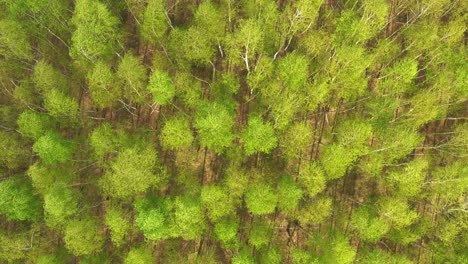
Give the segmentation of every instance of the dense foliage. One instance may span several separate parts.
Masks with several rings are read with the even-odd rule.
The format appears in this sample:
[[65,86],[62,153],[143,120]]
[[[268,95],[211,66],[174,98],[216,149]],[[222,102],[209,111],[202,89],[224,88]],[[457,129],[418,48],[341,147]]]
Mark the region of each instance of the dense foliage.
[[225,0],[0,0],[0,263],[125,263],[129,264],[172,263],[300,264],[321,263],[468,263],[468,78],[467,49],[468,0]]

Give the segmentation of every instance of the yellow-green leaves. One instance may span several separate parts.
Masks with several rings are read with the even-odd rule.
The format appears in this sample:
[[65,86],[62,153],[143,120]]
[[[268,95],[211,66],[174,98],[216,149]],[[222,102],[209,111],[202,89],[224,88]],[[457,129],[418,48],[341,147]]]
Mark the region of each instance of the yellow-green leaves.
[[158,175],[157,160],[157,155],[155,151],[152,147],[148,147],[147,149],[141,150],[133,148],[123,150],[115,160],[111,163],[111,169],[100,179],[101,186],[108,195],[118,198],[133,198],[138,195],[146,192],[149,188],[161,183],[162,177]]

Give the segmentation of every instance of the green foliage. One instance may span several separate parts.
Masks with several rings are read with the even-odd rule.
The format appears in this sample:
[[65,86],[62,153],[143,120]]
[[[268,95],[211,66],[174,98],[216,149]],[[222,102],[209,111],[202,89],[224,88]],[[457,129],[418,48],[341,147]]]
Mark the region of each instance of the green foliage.
[[243,65],[250,73],[252,61],[256,54],[262,50],[263,46],[263,34],[261,30],[260,25],[253,19],[243,20],[239,28],[235,33],[236,34],[231,35],[226,38],[226,44],[227,48],[226,52],[231,64],[236,65]]
[[468,127],[467,123],[468,73],[466,41],[467,1],[440,0],[410,1],[369,0],[222,0],[186,1],[142,0],[0,0],[0,263],[179,263],[210,264],[226,262],[237,263],[468,263],[467,169],[468,153]]
[[166,13],[164,1],[160,0],[149,0],[143,15],[142,22],[140,28],[141,35],[144,40],[150,43],[156,44],[161,40],[165,33],[168,27],[166,17]]
[[75,214],[78,210],[78,202],[77,198],[69,187],[62,183],[59,182],[52,185],[44,196],[44,208],[46,220],[49,226],[55,226],[65,224],[65,220]]
[[0,214],[6,215],[7,220],[29,220],[34,221],[38,220],[42,213],[41,210],[41,204],[38,198],[34,194],[30,182],[17,176],[15,177],[9,178],[0,182]]
[[245,200],[248,211],[254,215],[263,215],[273,213],[276,207],[278,200],[278,196],[270,186],[264,183],[260,183],[249,186],[245,195]]
[[413,80],[416,76],[418,71],[418,63],[413,59],[409,58],[405,58],[396,62],[392,67],[386,68],[382,71],[382,74],[385,78],[382,83],[381,89],[386,92],[392,94],[397,94],[402,93],[408,90]]
[[13,20],[8,20],[2,19],[0,22],[0,32],[3,32],[0,36],[0,55],[6,59],[11,59],[30,60],[32,57],[32,50],[29,41],[27,33],[23,26],[17,21]]
[[325,197],[321,197],[311,201],[300,207],[298,212],[296,216],[299,221],[303,224],[319,224],[325,221],[326,218],[331,214],[332,206],[332,199]]
[[88,60],[95,61],[100,58],[105,59],[110,57],[116,49],[120,37],[118,30],[119,22],[118,18],[113,15],[104,4],[99,1],[85,0],[78,0],[75,5],[75,10],[73,18],[70,20],[75,27],[75,30],[72,35],[72,45],[70,50],[70,54],[73,58],[81,60]]
[[399,229],[407,226],[411,224],[415,221],[418,216],[416,212],[410,209],[407,201],[402,198],[398,197],[382,197],[378,202],[379,207],[380,217],[394,228]]
[[354,45],[364,42],[370,37],[370,28],[365,24],[362,21],[353,10],[345,10],[341,15],[337,21],[335,30],[333,36],[333,41],[335,46]]
[[47,93],[53,90],[61,91],[63,92],[67,91],[67,82],[65,76],[51,65],[42,60],[37,62],[34,66],[32,78],[33,81],[37,90],[43,93]]
[[445,167],[439,167],[434,170],[432,174],[432,179],[427,182],[429,184],[430,192],[439,195],[442,199],[455,201],[462,197],[464,193],[468,190],[468,178],[465,176],[468,172],[468,168],[464,165],[462,161],[458,161]]
[[323,256],[321,256],[321,263],[333,263],[340,264],[353,263],[356,255],[356,249],[351,246],[347,238],[341,235],[336,235],[330,242],[330,247],[327,248]]
[[16,136],[16,135],[2,131],[0,131],[0,150],[1,148],[0,157],[0,168],[12,169],[16,169],[24,165],[25,161],[29,158],[29,153],[24,149],[21,143]]
[[283,84],[286,88],[292,92],[295,92],[299,90],[306,84],[308,77],[308,63],[307,58],[296,53],[290,53],[278,62],[277,71],[278,76],[281,80]]
[[170,231],[167,220],[165,219],[165,215],[169,213],[170,208],[167,208],[168,204],[166,202],[161,209],[155,209],[141,208],[141,202],[136,204],[137,211],[138,213],[135,219],[139,229],[141,230],[147,239],[152,240],[160,240],[169,237]]
[[174,219],[175,225],[174,227],[177,233],[177,235],[181,237],[186,240],[198,239],[202,237],[205,227],[205,220],[204,215],[202,209],[200,200],[194,197],[186,196],[180,196],[175,198],[174,205]]
[[114,75],[110,67],[106,63],[102,61],[97,61],[92,70],[88,73],[87,77],[88,87],[90,91],[93,102],[100,108],[110,107],[115,106],[121,95],[121,91],[116,84],[114,79]]
[[138,247],[140,248],[134,248],[130,249],[130,250],[125,258],[124,263],[127,264],[149,264],[154,263],[154,258],[150,252],[147,249],[143,247]]
[[317,262],[312,256],[311,254],[303,250],[298,249],[294,249],[292,252],[292,263],[297,264],[310,264],[308,263],[316,264]]
[[192,143],[194,139],[190,126],[189,122],[186,117],[181,116],[177,117],[169,120],[167,120],[162,129],[161,134],[161,143],[163,147],[167,149],[176,150],[185,148],[189,147]]
[[173,98],[175,94],[175,88],[172,80],[170,76],[165,72],[157,70],[154,70],[150,77],[149,83],[147,88],[153,97],[153,101],[160,105],[165,105],[170,103]]
[[244,147],[247,155],[250,155],[261,152],[265,153],[269,153],[272,149],[276,147],[277,143],[277,139],[274,132],[273,127],[267,123],[263,123],[261,117],[255,116],[251,116],[248,121],[248,125],[243,134],[242,139],[244,143]]
[[17,233],[9,234],[11,233],[6,233],[2,230],[0,234],[0,260],[1,260],[7,263],[20,263],[26,259],[26,251],[22,249],[30,243],[29,239],[30,234],[22,232],[23,233]]
[[47,131],[53,127],[53,123],[49,116],[39,113],[27,110],[19,115],[17,122],[19,131],[23,136],[31,138],[36,140],[47,133]]
[[51,116],[61,119],[75,121],[78,117],[79,106],[77,102],[72,98],[56,90],[51,90],[45,94],[44,102],[44,106]]
[[49,188],[55,184],[53,183],[59,182],[70,183],[76,176],[67,169],[65,169],[62,167],[55,167],[52,163],[52,165],[43,164],[45,163],[38,161],[33,164],[28,168],[27,175],[30,177],[35,191],[43,195],[48,192]]
[[123,150],[116,159],[112,162],[111,167],[101,179],[100,183],[104,191],[110,196],[118,198],[131,198],[144,193],[151,187],[155,186],[162,181],[161,174],[158,175],[157,170],[158,161],[156,151],[150,146],[143,150],[140,150],[133,148]]
[[328,145],[324,148],[323,152],[320,157],[320,162],[325,172],[326,177],[329,179],[335,179],[340,178],[344,176],[349,166],[354,162],[355,158],[354,153],[348,152],[346,148],[342,145],[333,143],[333,144]]
[[303,195],[303,191],[298,187],[290,176],[283,176],[279,182],[277,187],[278,197],[278,208],[285,212],[290,212],[295,210],[298,206],[299,202]]
[[237,242],[237,238],[239,226],[239,221],[233,218],[229,217],[228,218],[224,218],[215,223],[214,228],[214,233],[216,238],[222,242],[224,246],[228,246]]
[[55,255],[43,255],[39,256],[36,263],[39,264],[58,264],[63,263],[59,256]]
[[35,142],[33,146],[33,150],[39,155],[44,163],[49,164],[60,163],[65,162],[71,159],[73,153],[75,148],[70,141],[66,140],[56,133],[52,132],[48,132],[43,136],[42,136]]
[[254,246],[257,250],[266,246],[270,243],[273,231],[273,229],[267,221],[263,219],[259,218],[256,218],[250,227],[248,239],[250,245]]
[[231,259],[231,264],[255,264],[254,256],[251,253],[249,249],[250,248],[243,248],[238,254]]
[[113,130],[109,123],[105,123],[94,129],[90,137],[90,144],[94,151],[94,152],[98,158],[103,158],[107,154],[113,152],[111,151],[116,151],[118,142],[116,142],[118,138],[113,134]]
[[367,79],[365,76],[367,68],[370,62],[365,50],[359,46],[343,46],[336,49],[336,53],[330,66],[330,70],[333,76],[332,81],[332,87],[336,88],[339,97],[351,102],[363,95],[367,87]]
[[298,178],[298,182],[300,186],[304,189],[306,194],[310,197],[314,196],[323,190],[326,186],[326,179],[322,168],[316,163],[309,163],[304,166],[300,171]]
[[283,263],[283,257],[281,252],[278,248],[272,247],[270,249],[266,250],[263,253],[262,251],[260,261],[261,263],[278,264]]
[[367,253],[360,261],[360,263],[369,264],[391,264],[396,263],[409,264],[413,263],[413,262],[403,255],[393,254],[377,249],[376,249]]
[[208,215],[211,221],[216,222],[221,218],[225,216],[229,215],[234,212],[234,207],[230,197],[226,189],[215,185],[209,186],[203,186],[201,192],[201,200],[203,207],[207,209]]
[[338,143],[347,148],[349,152],[353,153],[355,155],[361,155],[366,153],[368,142],[372,135],[372,129],[371,125],[367,120],[357,119],[347,119],[337,127],[337,139]]
[[96,221],[92,219],[86,219],[82,220],[73,220],[68,223],[65,229],[64,236],[65,245],[68,250],[72,253],[77,256],[86,255],[97,252],[101,251],[104,241],[100,227]]
[[218,153],[222,153],[227,147],[231,146],[234,136],[232,129],[234,122],[233,118],[225,107],[217,103],[211,103],[201,108],[199,112],[197,113],[195,121],[195,127],[198,131],[201,145]]
[[123,210],[115,206],[112,206],[107,210],[105,218],[105,223],[110,230],[111,234],[111,239],[113,244],[118,247],[124,244],[126,236],[131,226],[129,222],[125,217]]
[[121,87],[123,93],[123,97],[128,100],[138,103],[143,102],[147,94],[146,89],[147,76],[145,67],[142,65],[140,57],[136,56],[131,53],[126,53],[122,60],[121,60],[117,71],[116,76]]
[[352,217],[351,223],[356,229],[359,233],[360,238],[365,241],[372,242],[376,242],[381,239],[383,235],[384,235],[388,232],[390,227],[383,220],[379,218],[377,213],[376,208],[369,206],[364,205],[359,207],[353,212]]
[[395,189],[399,196],[406,197],[412,197],[416,195],[420,192],[423,187],[425,176],[425,171],[428,166],[427,160],[423,159],[415,159],[406,166],[402,171],[398,171],[392,172],[389,176],[389,181],[393,184]]
[[284,132],[284,134],[279,141],[279,145],[282,151],[287,158],[299,158],[305,155],[310,148],[312,144],[313,136],[313,131],[312,127],[308,124],[304,122],[295,123]]

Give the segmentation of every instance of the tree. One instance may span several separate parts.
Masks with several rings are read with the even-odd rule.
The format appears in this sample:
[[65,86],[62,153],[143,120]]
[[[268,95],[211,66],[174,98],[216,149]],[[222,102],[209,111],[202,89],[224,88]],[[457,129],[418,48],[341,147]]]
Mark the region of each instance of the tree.
[[93,68],[87,75],[87,80],[89,89],[93,100],[96,105],[101,108],[110,107],[114,106],[121,97],[121,91],[118,86],[115,82],[114,74],[108,64],[102,61],[97,61]]
[[223,247],[228,247],[228,248],[232,247],[236,248],[238,245],[237,246],[238,240],[237,240],[239,225],[239,221],[236,219],[232,217],[225,217],[215,223],[214,228],[214,233],[217,239],[221,241],[223,245]]
[[379,213],[381,218],[389,224],[392,228],[399,229],[408,226],[414,222],[418,216],[416,212],[410,209],[408,202],[404,198],[398,197],[383,197],[378,201],[379,209]]
[[84,219],[82,220],[73,220],[68,223],[65,229],[64,238],[66,248],[72,253],[76,256],[86,255],[97,252],[101,251],[104,243],[104,237],[102,236],[102,232],[97,222],[93,219]]
[[120,62],[116,75],[118,79],[120,85],[123,92],[123,97],[131,101],[136,103],[140,103],[144,101],[146,96],[146,86],[147,78],[146,71],[145,67],[141,64],[141,58],[130,53],[127,53]]
[[335,263],[340,264],[353,263],[356,256],[356,250],[350,244],[347,238],[342,235],[335,235],[330,242],[330,247],[326,248],[325,252],[321,258],[321,263]]
[[251,245],[258,249],[262,248],[266,246],[270,243],[273,232],[273,230],[271,226],[265,219],[257,218],[253,221],[253,222],[250,228],[248,238],[250,246]]
[[160,0],[149,0],[145,10],[143,14],[142,21],[140,28],[141,36],[144,40],[152,44],[155,44],[161,41],[167,30],[168,26],[166,15],[166,11],[164,1]]
[[111,167],[101,179],[100,182],[101,186],[107,195],[114,197],[127,199],[135,197],[136,195],[144,193],[150,188],[162,182],[162,178],[158,175],[157,170],[158,161],[156,151],[151,147],[147,147],[146,149],[142,150],[131,148],[123,150],[115,160],[111,163]]
[[417,74],[418,70],[418,65],[417,61],[411,58],[403,58],[395,63],[392,67],[384,68],[382,71],[382,76],[385,77],[382,82],[381,89],[385,92],[393,95],[403,93],[409,90],[413,81]]
[[340,178],[344,176],[346,172],[348,167],[353,163],[356,158],[353,153],[349,153],[345,147],[339,144],[333,143],[326,146],[322,153],[320,157],[320,161],[328,179],[335,179]]
[[290,176],[283,176],[279,182],[277,187],[278,197],[278,208],[284,212],[290,212],[294,211],[297,207],[303,195],[303,191],[298,187]]
[[137,247],[130,249],[124,261],[125,264],[149,264],[154,263],[154,258],[150,252],[144,247],[140,246],[141,247]]
[[53,127],[53,123],[49,116],[43,114],[27,110],[19,115],[17,122],[19,131],[23,136],[31,138],[35,140],[39,139],[40,137],[44,135]]
[[49,226],[54,227],[65,224],[67,219],[75,214],[78,210],[78,201],[72,190],[67,186],[64,183],[58,182],[52,185],[44,196],[44,209],[45,213],[46,221]]
[[203,207],[207,209],[208,216],[212,221],[216,223],[220,218],[224,217],[233,213],[235,208],[231,198],[225,188],[215,185],[209,186],[203,186],[201,192],[201,200]]
[[204,226],[206,225],[204,216],[200,200],[195,197],[185,196],[179,196],[175,198],[174,205],[174,224],[175,222],[174,230],[178,236],[186,240],[199,239],[201,238],[206,227]]
[[0,214],[5,215],[7,220],[34,221],[38,220],[42,213],[41,209],[41,205],[38,197],[33,194],[33,189],[31,186],[30,182],[17,176],[0,181]]
[[314,162],[305,165],[300,171],[298,178],[298,182],[300,186],[304,189],[306,194],[310,197],[312,197],[316,195],[325,189],[326,185],[326,180],[324,172],[321,166]]
[[368,142],[372,135],[372,126],[366,121],[361,119],[355,118],[351,118],[346,120],[339,125],[337,129],[337,142],[341,145],[348,149],[348,152],[350,152],[354,155],[359,156],[367,152]]
[[337,20],[336,28],[333,34],[333,42],[336,47],[340,47],[340,46],[361,44],[371,37],[371,29],[368,24],[364,24],[361,18],[357,15],[355,11],[351,10],[345,10]]
[[67,80],[64,75],[50,64],[43,60],[37,62],[34,66],[32,78],[33,81],[37,90],[45,94],[52,90],[56,90],[62,92],[68,91],[68,85]]
[[32,58],[32,51],[30,46],[27,32],[19,22],[14,20],[8,20],[2,19],[0,22],[0,32],[3,32],[0,36],[0,55],[6,59],[10,59],[29,60]]
[[4,168],[12,170],[20,168],[24,165],[29,156],[29,154],[23,146],[17,135],[10,133],[5,132],[0,130],[0,150],[1,148],[0,157],[0,169]]
[[77,121],[78,117],[79,106],[77,102],[72,98],[66,95],[59,91],[55,90],[50,90],[45,95],[44,102],[44,106],[50,115],[61,120],[74,122]]
[[396,263],[409,264],[413,263],[413,262],[409,260],[406,256],[397,254],[392,254],[383,250],[375,249],[371,251],[366,253],[361,260],[362,263],[369,264],[387,264]]
[[151,75],[147,89],[152,94],[154,102],[160,105],[165,105],[171,102],[175,94],[175,88],[172,80],[170,76],[164,71],[154,70]]
[[162,129],[161,134],[161,142],[162,146],[166,149],[177,150],[190,147],[194,139],[190,126],[188,119],[182,116],[177,116],[177,117],[167,120]]
[[417,195],[421,190],[423,188],[425,176],[425,171],[429,164],[425,159],[415,159],[409,163],[403,170],[390,173],[388,180],[393,186],[396,190],[398,196],[407,197],[412,197]]
[[135,218],[135,221],[138,227],[143,233],[146,238],[150,240],[160,240],[169,238],[174,236],[173,229],[173,222],[171,218],[171,214],[173,210],[174,204],[173,200],[169,198],[161,199],[145,198],[147,199],[143,199],[137,200],[134,204],[137,214]]
[[256,215],[263,215],[273,213],[277,205],[278,200],[278,196],[270,186],[264,183],[259,183],[250,186],[247,190],[245,197],[245,201],[248,209],[251,214]]
[[304,122],[300,122],[293,124],[286,130],[282,136],[279,141],[279,146],[282,151],[287,158],[291,158],[296,159],[303,157],[307,152],[310,148],[313,138],[313,131],[312,127],[308,124]]
[[111,206],[106,213],[105,219],[105,223],[110,230],[111,234],[111,239],[114,245],[118,247],[126,243],[125,239],[130,228],[131,227],[129,221],[125,217],[123,210],[115,206]]
[[293,52],[278,60],[278,64],[276,69],[277,75],[280,78],[283,85],[290,93],[294,93],[299,91],[305,86],[308,79],[309,75],[308,71],[309,65],[308,61],[306,57]]
[[56,133],[52,132],[47,132],[44,136],[40,137],[33,145],[33,149],[41,158],[44,163],[48,164],[61,163],[70,160],[74,151],[74,147],[71,142],[63,138]]
[[308,202],[304,203],[304,205],[300,207],[296,216],[300,223],[305,224],[319,224],[324,222],[326,218],[330,216],[332,207],[332,200],[327,197],[320,197]]
[[247,127],[242,135],[242,140],[244,143],[244,147],[247,155],[251,155],[259,152],[268,153],[277,146],[277,139],[274,132],[273,127],[267,123],[263,123],[261,117],[255,116],[250,116]]
[[369,64],[369,57],[364,48],[360,46],[341,46],[336,49],[336,54],[333,59],[330,66],[329,72],[332,76],[331,83],[332,87],[337,91],[339,97],[348,102],[352,102],[354,101],[365,93],[367,86],[366,70]]
[[70,55],[74,58],[80,60],[85,60],[95,61],[98,59],[107,59],[112,56],[116,49],[120,38],[118,29],[119,23],[118,18],[111,14],[106,5],[98,1],[84,0],[80,0],[76,2],[74,15],[71,21],[75,28],[71,38],[72,44],[70,51]]
[[104,123],[98,127],[94,129],[89,138],[90,145],[94,150],[94,152],[99,159],[104,159],[105,155],[117,150],[118,146],[117,138],[110,124],[108,123]]
[[244,247],[246,248],[241,249],[239,253],[231,259],[231,263],[234,264],[252,264],[256,263],[248,247]]
[[362,240],[374,243],[381,239],[383,235],[384,235],[389,231],[390,227],[386,222],[382,221],[378,216],[377,208],[368,205],[361,206],[353,212],[351,222],[356,229],[359,233],[359,236]]
[[234,136],[232,129],[234,121],[227,109],[218,103],[210,103],[201,108],[199,112],[197,113],[195,121],[195,127],[198,131],[200,139],[200,143],[204,146],[218,153],[222,153],[227,147],[231,146]]
[[252,67],[253,61],[257,54],[262,52],[263,46],[263,34],[261,29],[258,23],[253,19],[248,19],[241,22],[239,29],[232,35],[230,35],[226,38],[227,54],[231,64],[233,65],[244,65],[248,72],[250,72]]
[[56,182],[62,182],[66,184],[70,184],[76,178],[76,174],[71,173],[71,168],[67,168],[62,166],[58,166],[55,164],[51,164],[49,165],[39,161],[37,161],[29,167],[26,173],[31,178],[32,184],[34,191],[44,196]]

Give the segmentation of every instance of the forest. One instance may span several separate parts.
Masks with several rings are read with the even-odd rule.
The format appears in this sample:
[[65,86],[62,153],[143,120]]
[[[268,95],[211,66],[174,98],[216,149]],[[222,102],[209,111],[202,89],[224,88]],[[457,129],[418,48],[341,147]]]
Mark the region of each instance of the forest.
[[468,1],[458,0],[0,0],[0,263],[53,264],[215,264],[348,264],[468,263]]

